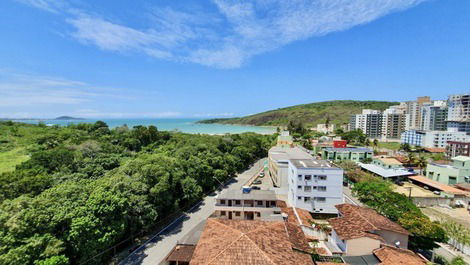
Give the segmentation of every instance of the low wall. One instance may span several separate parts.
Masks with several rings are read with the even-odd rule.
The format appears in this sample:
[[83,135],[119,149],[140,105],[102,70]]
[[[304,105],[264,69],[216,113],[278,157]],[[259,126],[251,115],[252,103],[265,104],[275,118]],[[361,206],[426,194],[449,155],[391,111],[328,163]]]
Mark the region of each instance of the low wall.
[[465,205],[465,207],[468,207],[470,198],[468,197],[445,198],[435,197],[412,197],[412,199],[413,203],[419,207],[429,207],[443,205],[453,206],[457,200],[462,201]]

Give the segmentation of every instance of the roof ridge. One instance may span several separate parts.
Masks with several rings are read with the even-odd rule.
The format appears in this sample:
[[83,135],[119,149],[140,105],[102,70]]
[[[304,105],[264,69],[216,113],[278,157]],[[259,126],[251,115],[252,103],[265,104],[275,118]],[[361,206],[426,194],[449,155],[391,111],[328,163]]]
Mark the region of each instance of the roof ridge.
[[[364,220],[368,223],[373,227],[377,229],[377,230],[379,229],[381,229],[372,223],[360,213],[360,211],[355,212]],[[377,215],[378,213],[376,211],[370,208],[361,207],[359,208],[369,209],[373,210]],[[360,206],[356,206],[350,205],[354,207],[358,207]]]
[[[217,221],[217,223],[230,228],[240,233],[240,236],[235,240],[228,245],[221,251],[216,255],[215,255],[213,259],[212,259],[206,264],[211,264],[215,259],[223,253],[231,246],[240,240],[240,238],[245,237],[255,246],[259,253],[260,251],[271,263],[275,265],[276,263],[262,250],[260,248],[247,234],[252,232],[255,231],[262,229],[263,227],[258,228],[253,230],[251,230],[247,233],[245,233],[237,229],[231,227],[222,223]],[[274,224],[269,224],[269,226],[272,226]],[[277,222],[271,222],[275,224]]]

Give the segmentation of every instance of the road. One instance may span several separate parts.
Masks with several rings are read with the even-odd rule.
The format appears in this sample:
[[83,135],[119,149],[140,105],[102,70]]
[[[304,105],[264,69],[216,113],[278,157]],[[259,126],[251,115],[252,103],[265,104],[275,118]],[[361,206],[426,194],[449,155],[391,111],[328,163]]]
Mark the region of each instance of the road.
[[[208,218],[215,211],[215,197],[221,192],[214,192],[208,196],[201,202],[192,209],[177,219],[128,256],[128,257],[119,263],[121,265],[133,265],[138,264],[147,265],[156,265],[161,263],[177,243],[180,240],[190,231],[198,225],[202,221]],[[230,183],[223,189],[239,189],[252,177],[260,171],[264,164],[265,159],[261,159],[246,171],[240,174]]]
[[361,202],[359,200],[352,196],[352,193],[349,187],[343,187],[343,191],[344,199],[345,203],[353,204],[354,205],[363,206]]

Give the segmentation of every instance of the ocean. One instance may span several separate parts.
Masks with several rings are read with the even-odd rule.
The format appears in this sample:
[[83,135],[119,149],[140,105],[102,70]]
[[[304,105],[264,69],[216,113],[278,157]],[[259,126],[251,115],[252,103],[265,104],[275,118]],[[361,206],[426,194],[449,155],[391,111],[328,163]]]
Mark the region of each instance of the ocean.
[[[196,123],[199,119],[99,119],[107,123],[110,128],[114,128],[126,124],[130,128],[139,125],[146,126],[153,125],[162,131],[177,131],[194,134],[225,134],[229,133],[232,134],[248,132],[253,132],[261,134],[271,134],[276,131],[276,127],[269,127],[236,125],[216,124],[202,124]],[[35,124],[42,122],[48,125],[56,125],[65,126],[69,124],[86,123],[95,123],[98,119],[87,119],[83,120],[14,120],[20,122]]]

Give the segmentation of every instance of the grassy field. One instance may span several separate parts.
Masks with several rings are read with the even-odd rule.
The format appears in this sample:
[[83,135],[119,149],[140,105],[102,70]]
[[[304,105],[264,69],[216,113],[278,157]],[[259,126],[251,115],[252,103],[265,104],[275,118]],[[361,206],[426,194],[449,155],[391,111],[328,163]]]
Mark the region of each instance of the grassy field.
[[22,148],[16,148],[10,151],[0,152],[0,174],[6,172],[13,171],[17,165],[29,159],[28,155],[25,154],[25,150]]
[[401,144],[397,142],[379,142],[378,147],[380,148],[384,148],[392,150],[399,150]]

